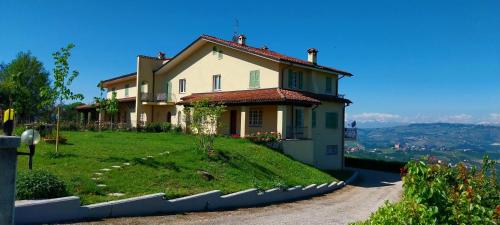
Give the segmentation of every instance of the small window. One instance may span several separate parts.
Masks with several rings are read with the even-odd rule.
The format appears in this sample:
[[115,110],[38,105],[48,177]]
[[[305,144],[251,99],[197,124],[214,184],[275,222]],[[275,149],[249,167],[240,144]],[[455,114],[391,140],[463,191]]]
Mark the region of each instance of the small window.
[[217,47],[215,46],[213,46],[212,51],[212,55],[217,55],[218,51],[217,52]]
[[325,90],[326,93],[332,93],[332,78],[330,77],[326,77],[326,82],[325,80],[326,85]]
[[253,89],[260,88],[260,71],[258,70],[252,70],[254,71],[250,71],[250,83],[249,87]]
[[315,128],[316,126],[316,111],[312,111],[312,119],[311,124],[312,128]]
[[180,79],[179,82],[179,93],[185,93],[186,91],[186,79]]
[[223,59],[223,52],[224,51],[220,50],[218,52],[218,58],[219,60]]
[[337,129],[338,127],[338,113],[334,112],[326,112],[325,115],[325,127],[331,129]]
[[111,90],[113,93],[116,92],[116,88],[114,86]]
[[326,148],[326,155],[338,155],[338,146],[336,145],[327,145]]
[[303,128],[304,126],[304,113],[302,109],[296,109],[295,112],[296,116],[295,114],[295,126],[298,128]]
[[262,125],[262,110],[250,110],[249,113],[249,126],[252,127],[261,127]]
[[129,97],[129,84],[126,84],[125,87],[125,97]]
[[142,81],[141,86],[141,93],[147,93],[147,82],[146,81]]
[[288,77],[288,84],[289,88],[294,89],[303,89],[303,72],[301,71],[297,71],[289,70]]
[[220,91],[221,89],[221,75],[214,75],[213,78],[213,91]]

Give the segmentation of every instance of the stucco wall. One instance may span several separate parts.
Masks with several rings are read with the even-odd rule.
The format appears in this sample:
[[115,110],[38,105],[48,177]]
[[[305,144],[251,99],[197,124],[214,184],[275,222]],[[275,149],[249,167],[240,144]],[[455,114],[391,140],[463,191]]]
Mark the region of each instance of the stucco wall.
[[[248,90],[250,79],[250,71],[255,70],[260,70],[260,88],[271,88],[279,86],[278,82],[279,68],[278,63],[247,54],[225,47],[217,46],[218,50],[223,50],[223,58],[219,59],[218,54],[214,55],[212,53],[213,44],[207,43],[202,46],[189,57],[170,70],[165,73],[156,73],[155,92],[165,92],[166,80],[170,80],[172,84],[172,92],[174,101],[179,101],[180,98],[194,93],[212,92],[212,83],[213,75],[221,74],[221,91]],[[179,79],[186,79],[186,93],[179,93]]]
[[311,140],[284,140],[282,144],[284,153],[290,156],[296,160],[297,160],[310,165],[314,165],[315,161],[314,154],[314,142]]
[[[248,113],[251,110],[262,110],[262,126],[252,127],[249,126],[249,120],[247,114],[246,127],[245,132],[247,135],[258,132],[277,132],[277,106],[273,105],[257,105],[255,106],[248,106]],[[221,118],[222,122],[222,126],[219,130],[219,133],[227,135],[230,133],[230,118],[231,110],[236,110],[236,130],[237,134],[240,134],[241,122],[241,106],[232,106],[226,108],[226,112],[224,112]]]
[[[112,84],[108,86],[106,96],[107,98],[111,98],[112,96],[112,90],[114,87],[117,94],[117,96],[116,96],[118,99],[137,96],[137,92],[136,81],[134,78],[134,80],[130,80],[122,82],[119,82]],[[125,87],[128,83],[129,87],[128,96],[125,95]]]
[[[280,71],[282,72],[283,80],[282,87],[285,88],[291,89],[288,82],[289,81],[288,76],[290,70],[297,72],[303,72],[303,89],[302,90],[321,94],[337,94],[338,83],[337,78],[338,80],[338,75],[331,74],[304,68],[286,65],[280,65]],[[332,84],[332,93],[326,93],[326,77],[330,77]]]
[[[312,129],[314,144],[314,156],[315,160],[314,165],[319,168],[324,169],[342,169],[343,153],[343,148],[342,143],[344,122],[343,113],[344,104],[338,103],[328,102],[324,102],[314,110],[316,113],[316,127]],[[325,128],[325,112],[334,112],[338,113],[338,127],[335,129]],[[336,145],[337,149],[336,154],[332,154],[335,152],[327,152],[327,145]]]

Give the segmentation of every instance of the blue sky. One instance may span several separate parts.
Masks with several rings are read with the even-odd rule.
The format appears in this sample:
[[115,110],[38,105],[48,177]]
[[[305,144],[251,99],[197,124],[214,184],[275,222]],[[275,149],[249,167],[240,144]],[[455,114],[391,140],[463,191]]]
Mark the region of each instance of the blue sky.
[[301,58],[306,58],[306,49],[312,47],[319,49],[318,63],[351,71],[356,76],[341,80],[341,91],[355,103],[348,108],[348,117],[363,122],[433,122],[437,121],[478,123],[483,122],[500,123],[500,0],[464,1],[460,0],[446,1],[397,0],[389,1],[288,1],[279,3],[268,1],[220,1],[83,1],[23,1],[1,0],[0,5],[0,62],[10,62],[19,51],[30,51],[45,63],[47,69],[52,70],[51,53],[70,42],[76,45],[70,64],[81,73],[73,86],[74,91],[84,94],[87,102],[99,94],[96,84],[99,80],[134,71],[137,54],[156,55],[158,51],[164,51],[169,56],[174,55],[201,34],[208,34],[229,39],[233,32],[235,19],[239,20],[239,31],[247,36],[247,43],[254,46],[267,45],[273,50]]

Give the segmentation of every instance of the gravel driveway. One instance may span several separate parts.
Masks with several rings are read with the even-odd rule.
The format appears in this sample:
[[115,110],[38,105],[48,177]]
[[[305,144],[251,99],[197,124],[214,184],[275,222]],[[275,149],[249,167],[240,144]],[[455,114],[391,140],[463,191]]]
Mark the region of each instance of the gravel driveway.
[[350,222],[367,219],[371,213],[383,204],[385,200],[393,201],[397,201],[400,197],[402,185],[398,174],[380,172],[356,169],[360,173],[356,182],[330,194],[296,202],[253,208],[228,211],[212,212],[192,213],[176,215],[124,218],[108,219],[96,222],[78,223],[81,224],[121,224],[153,225],[157,224],[190,225],[260,225],[315,224],[313,225],[336,224],[346,224]]

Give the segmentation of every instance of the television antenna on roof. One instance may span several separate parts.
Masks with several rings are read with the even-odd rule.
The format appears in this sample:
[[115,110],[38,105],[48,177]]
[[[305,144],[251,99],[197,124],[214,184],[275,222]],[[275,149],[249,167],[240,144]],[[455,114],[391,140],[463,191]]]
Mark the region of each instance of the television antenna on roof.
[[232,40],[233,42],[237,42],[239,34],[239,21],[236,17],[235,19],[233,29],[233,35]]

